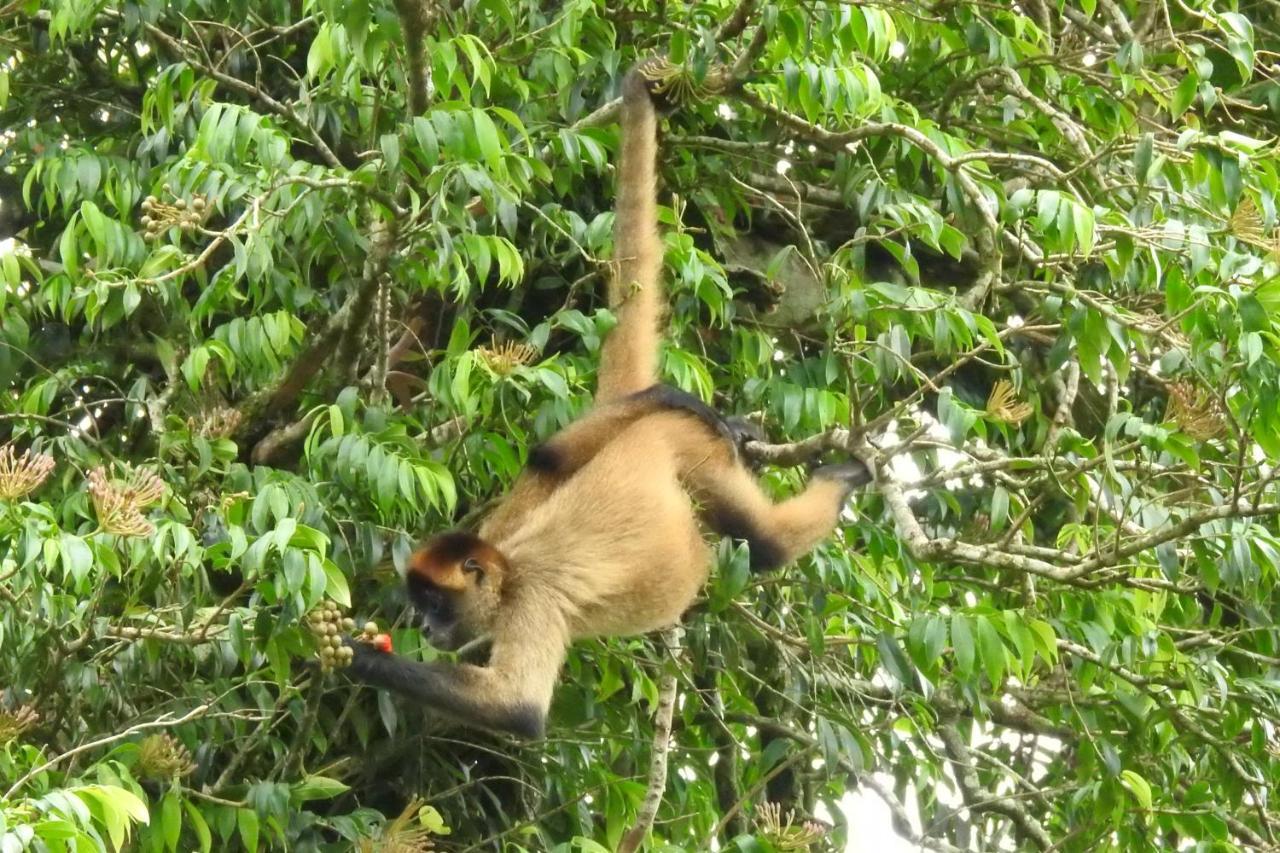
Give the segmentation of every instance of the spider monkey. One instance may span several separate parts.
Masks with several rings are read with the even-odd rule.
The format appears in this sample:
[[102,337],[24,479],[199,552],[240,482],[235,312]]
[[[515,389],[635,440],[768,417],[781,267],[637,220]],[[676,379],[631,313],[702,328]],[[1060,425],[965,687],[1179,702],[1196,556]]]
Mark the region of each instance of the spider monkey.
[[656,383],[659,321],[663,313],[662,245],[657,226],[655,171],[657,114],[643,62],[623,78],[622,139],[615,221],[615,264],[607,298],[619,321],[602,346],[595,408],[535,449],[510,492],[474,532],[453,530],[431,539],[408,559],[404,577],[408,596],[433,647],[453,651],[480,635],[491,638],[488,665],[412,661],[348,639],[356,654],[347,672],[359,682],[399,692],[467,725],[533,738],[542,736],[554,688],[570,644],[578,638],[644,634],[676,623],[707,579],[714,555],[699,526],[748,542],[753,569],[776,568],[803,554],[832,532],[849,494],[872,477],[861,463],[819,467],[801,494],[776,504],[767,497],[735,450],[741,432],[695,398]]

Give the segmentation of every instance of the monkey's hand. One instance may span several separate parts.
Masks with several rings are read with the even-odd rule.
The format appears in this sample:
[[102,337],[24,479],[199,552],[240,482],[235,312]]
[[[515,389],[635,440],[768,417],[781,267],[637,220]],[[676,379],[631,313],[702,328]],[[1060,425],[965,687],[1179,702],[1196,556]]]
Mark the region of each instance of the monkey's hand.
[[349,662],[344,668],[352,679],[364,682],[369,682],[368,676],[376,669],[376,660],[386,655],[368,642],[356,637],[346,636],[341,639],[343,647],[351,650],[352,655]]
[[723,419],[724,426],[741,459],[753,470],[758,470],[761,466],[760,462],[749,455],[746,449],[748,444],[752,442],[762,442],[766,440],[766,434],[761,425],[745,417],[739,416],[728,416]]

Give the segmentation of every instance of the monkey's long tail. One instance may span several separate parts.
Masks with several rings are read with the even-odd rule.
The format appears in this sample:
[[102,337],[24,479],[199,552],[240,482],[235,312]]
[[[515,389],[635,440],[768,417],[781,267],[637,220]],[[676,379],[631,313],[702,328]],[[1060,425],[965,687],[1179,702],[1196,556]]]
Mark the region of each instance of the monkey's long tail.
[[608,288],[608,303],[618,317],[618,324],[603,343],[596,400],[603,402],[646,389],[656,381],[660,322],[665,306],[661,276],[663,251],[657,220],[655,165],[657,118],[648,83],[639,65],[624,77],[621,120],[622,138],[617,187],[614,248],[614,270]]

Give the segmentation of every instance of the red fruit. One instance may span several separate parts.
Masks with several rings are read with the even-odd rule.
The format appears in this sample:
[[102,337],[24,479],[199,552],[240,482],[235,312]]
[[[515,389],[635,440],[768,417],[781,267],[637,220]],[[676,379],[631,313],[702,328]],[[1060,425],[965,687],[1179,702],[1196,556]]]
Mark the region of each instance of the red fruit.
[[375,636],[373,640],[373,645],[380,651],[384,653],[391,653],[393,650],[392,640],[389,634],[381,633]]

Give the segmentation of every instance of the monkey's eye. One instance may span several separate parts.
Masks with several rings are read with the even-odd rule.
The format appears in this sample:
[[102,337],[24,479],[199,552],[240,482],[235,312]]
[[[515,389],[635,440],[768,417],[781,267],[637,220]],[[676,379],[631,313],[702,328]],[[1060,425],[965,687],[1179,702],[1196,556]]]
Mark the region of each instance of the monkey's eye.
[[463,562],[462,568],[465,573],[474,574],[480,577],[484,576],[483,568],[480,562],[473,558],[469,558]]

